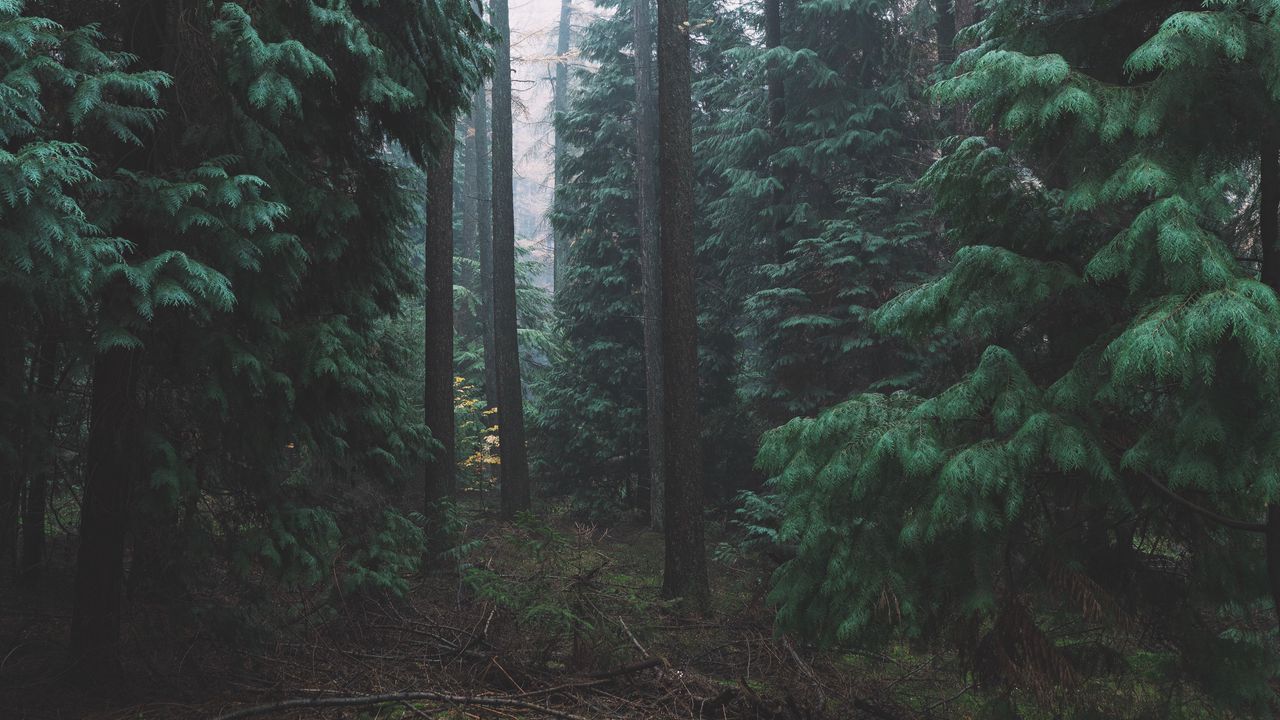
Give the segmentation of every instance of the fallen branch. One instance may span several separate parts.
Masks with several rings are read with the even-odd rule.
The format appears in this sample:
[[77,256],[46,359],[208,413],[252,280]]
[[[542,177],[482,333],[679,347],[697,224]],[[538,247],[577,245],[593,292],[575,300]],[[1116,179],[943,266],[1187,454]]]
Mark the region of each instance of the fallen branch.
[[533,690],[522,693],[517,697],[523,698],[546,695],[572,690],[578,690],[589,689],[609,684],[618,677],[663,665],[665,661],[660,658],[652,658],[647,660],[620,667],[609,671],[594,673],[586,676],[586,680],[567,683],[546,688]]
[[272,703],[248,707],[218,716],[213,720],[230,720],[265,715],[289,710],[339,708],[419,701],[437,702],[446,704],[490,707],[513,708],[539,712],[559,720],[588,720],[583,717],[514,698],[461,696],[424,691],[357,696],[306,698],[293,698]]
[[648,669],[664,665],[666,661],[661,658],[651,658],[607,671],[594,673],[586,676],[589,678],[597,680],[607,679],[642,671]]

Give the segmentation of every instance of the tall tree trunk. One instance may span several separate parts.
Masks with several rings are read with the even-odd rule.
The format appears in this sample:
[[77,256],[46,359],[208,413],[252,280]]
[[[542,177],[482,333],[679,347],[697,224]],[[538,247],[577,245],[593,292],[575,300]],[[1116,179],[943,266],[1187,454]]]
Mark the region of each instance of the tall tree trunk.
[[[32,425],[31,434],[34,439],[27,451],[29,483],[22,518],[22,548],[20,571],[23,581],[30,581],[39,577],[43,568],[45,556],[45,530],[47,497],[50,478],[54,471],[54,456],[51,450],[53,430],[51,419],[53,415],[49,408],[54,388],[58,346],[56,334],[47,327],[39,349],[37,361],[35,396],[38,409],[36,415],[41,421]],[[39,457],[34,456],[34,449],[40,449]]]
[[[557,60],[554,90],[554,113],[558,117],[567,112],[568,98],[568,71],[567,56],[570,49],[571,29],[571,0],[561,0],[560,20],[557,45]],[[553,291],[558,293],[561,289],[568,260],[568,249],[567,240],[564,244],[552,228],[553,256]],[[557,130],[555,138],[554,155],[554,178],[556,189],[562,188],[564,180],[563,171],[564,147]]]
[[[138,349],[114,348],[96,355],[93,365],[89,431],[71,626],[71,654],[82,678],[91,682],[107,680],[118,674],[123,562],[132,488],[143,472],[141,439],[143,427],[143,410],[139,390],[143,356]],[[137,69],[166,70],[166,38],[170,30],[169,0],[134,0],[124,9],[125,49],[140,60]],[[161,166],[166,128],[163,122],[155,130],[150,144],[144,149],[130,149],[122,159],[122,166],[137,171],[153,171]],[[130,290],[119,283],[105,291],[101,312],[106,318],[131,316]],[[124,218],[124,237],[133,242],[137,255],[146,257],[149,245],[145,222]]]
[[[1262,253],[1261,280],[1274,290],[1280,293],[1280,215],[1280,147],[1271,142],[1265,142],[1260,156],[1260,242]],[[1273,503],[1268,505],[1265,538],[1267,573],[1275,614],[1280,622],[1280,504]]]
[[[30,402],[27,393],[27,344],[15,317],[15,322],[0,322],[0,331],[4,332],[5,341],[0,348],[0,402],[13,403],[0,417],[0,439],[7,440],[8,448],[0,447],[0,559],[6,573],[16,565],[18,519],[23,473],[24,438],[29,432],[23,417]],[[5,312],[11,318],[15,314]],[[0,316],[3,321],[9,318]]]
[[479,250],[481,318],[485,375],[484,385],[487,408],[494,408],[498,405],[493,308],[493,276],[492,173],[490,149],[489,112],[486,89],[481,87],[476,92],[473,104],[476,143],[475,154],[477,173],[477,242]]
[[495,0],[491,6],[493,25],[502,37],[496,46],[493,91],[493,174],[492,181],[493,231],[493,309],[498,395],[501,515],[508,519],[530,507],[530,489],[525,439],[517,321],[514,224],[510,36],[507,0]]
[[141,352],[117,347],[95,357],[84,492],[83,496],[71,634],[71,652],[80,672],[89,680],[108,680],[118,673],[123,562],[131,488],[140,472],[138,443],[141,409],[137,395]]
[[425,251],[425,391],[424,404],[426,424],[442,447],[433,454],[426,467],[425,490],[427,517],[434,521],[430,534],[439,540],[443,539],[439,532],[443,518],[441,504],[455,495],[455,436],[453,382],[454,371],[453,358],[454,350],[453,263],[454,139],[453,127],[442,133],[435,162],[428,170],[427,215],[427,231]]
[[[478,260],[478,248],[477,215],[478,210],[477,191],[476,143],[474,114],[469,114],[463,125],[464,137],[462,155],[464,165],[460,196],[455,204],[461,214],[461,226],[457,244],[456,255],[470,261]],[[458,336],[474,337],[480,332],[482,325],[479,315],[467,311],[455,314]],[[471,264],[467,261],[459,271],[458,284],[474,291],[478,274],[471,269]]]
[[657,58],[659,86],[659,118],[660,164],[663,180],[660,199],[660,230],[662,286],[664,421],[663,426],[666,475],[664,597],[680,597],[702,609],[709,599],[702,515],[702,459],[698,405],[697,312],[695,298],[695,270],[691,74],[687,0],[658,0]]
[[644,319],[643,327],[646,392],[646,427],[648,440],[650,521],[653,527],[660,530],[664,524],[664,484],[662,430],[663,423],[662,312],[661,253],[658,227],[657,138],[657,101],[653,85],[653,41],[651,27],[650,0],[635,0],[633,7],[636,104],[637,200],[641,256],[641,277]]

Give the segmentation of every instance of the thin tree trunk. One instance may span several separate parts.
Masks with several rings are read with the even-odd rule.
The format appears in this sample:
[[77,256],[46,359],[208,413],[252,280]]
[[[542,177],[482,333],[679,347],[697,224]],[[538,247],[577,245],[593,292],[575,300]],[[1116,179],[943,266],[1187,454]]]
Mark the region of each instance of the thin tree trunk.
[[660,163],[663,180],[660,199],[660,226],[662,289],[664,420],[663,426],[666,475],[664,597],[682,598],[699,608],[705,607],[709,598],[702,515],[702,460],[698,406],[697,312],[695,298],[695,276],[691,74],[687,0],[658,0],[657,66],[659,79]]
[[489,115],[486,90],[482,86],[476,93],[473,104],[476,143],[475,154],[477,173],[477,242],[479,250],[480,276],[480,313],[485,373],[484,385],[487,408],[496,408],[498,404],[493,311],[493,288],[492,173],[490,150]]
[[[23,438],[29,433],[20,411],[0,417],[0,434],[10,439],[11,447],[8,452],[0,451],[0,562],[4,563],[6,572],[16,566],[17,536],[20,497],[23,478]],[[5,341],[0,351],[0,400],[8,399],[24,408],[31,401],[27,397],[27,344],[16,322],[0,325],[4,332]]]
[[[785,116],[785,86],[783,74],[778,62],[774,60],[767,65],[767,107],[769,130],[776,149],[785,143],[782,126]],[[786,214],[782,209],[786,201],[787,188],[791,183],[785,168],[774,166],[771,171],[781,184],[771,192],[771,210],[773,214],[771,226],[775,251],[775,261],[779,264],[786,262],[789,247],[783,230],[783,218]],[[781,0],[765,0],[764,7],[765,42],[766,49],[773,50],[782,46]]]
[[453,264],[454,134],[451,126],[438,143],[436,162],[428,170],[427,213],[427,231],[425,253],[425,391],[424,404],[426,424],[442,447],[433,454],[426,467],[425,488],[427,516],[435,521],[431,534],[438,537],[442,517],[440,505],[455,495],[455,435],[453,385],[454,323],[453,294]]
[[[567,111],[568,99],[568,71],[567,56],[570,49],[571,29],[571,0],[561,0],[560,20],[557,45],[557,60],[554,90],[554,112],[557,117],[562,115]],[[567,240],[564,244],[552,228],[553,257],[553,292],[559,292],[562,287],[564,274],[567,269],[568,249]],[[564,180],[563,172],[564,148],[558,130],[555,137],[554,162],[555,188],[562,188]]]
[[641,253],[641,276],[644,320],[643,325],[646,395],[646,426],[648,441],[649,473],[649,506],[651,525],[660,531],[664,523],[664,486],[662,430],[663,407],[661,254],[658,228],[657,137],[657,100],[653,86],[653,41],[651,27],[650,0],[635,0],[633,7],[636,103],[637,190],[638,222]]
[[53,466],[54,458],[50,450],[53,430],[47,419],[53,417],[47,405],[51,402],[55,378],[58,344],[54,332],[46,328],[37,359],[36,386],[34,390],[39,410],[37,416],[47,420],[32,427],[32,437],[39,437],[30,444],[41,450],[40,457],[34,457],[32,446],[27,451],[30,478],[22,518],[22,551],[20,565],[21,578],[25,581],[35,580],[42,572],[45,555],[45,536],[46,508],[49,480],[54,470]]
[[935,15],[935,27],[937,46],[938,65],[945,67],[949,66],[956,60],[957,52],[955,45],[955,39],[957,30],[955,13],[952,4],[952,0],[935,0],[936,4]]
[[[769,63],[767,75],[768,113],[770,129],[775,133],[780,133],[785,110],[785,86],[782,72],[776,60]],[[781,18],[781,0],[764,0],[765,47],[770,50],[780,48],[782,39]]]
[[[1262,253],[1261,280],[1275,291],[1280,292],[1280,219],[1280,147],[1273,143],[1265,142],[1261,154],[1260,193],[1260,242]],[[1275,613],[1280,622],[1280,504],[1270,503],[1267,509],[1265,540],[1267,575]]]
[[493,309],[498,395],[501,515],[509,519],[530,507],[530,490],[525,440],[517,322],[514,225],[510,37],[507,0],[495,0],[491,6],[493,25],[502,38],[496,46],[493,92],[493,175],[492,180],[493,230]]

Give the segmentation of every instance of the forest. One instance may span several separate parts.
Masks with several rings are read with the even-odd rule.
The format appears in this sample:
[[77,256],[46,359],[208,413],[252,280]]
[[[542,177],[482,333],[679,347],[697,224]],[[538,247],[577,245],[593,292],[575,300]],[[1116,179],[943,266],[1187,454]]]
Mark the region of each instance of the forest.
[[1272,0],[418,0],[0,0],[0,719],[714,720],[1207,720],[1280,717],[1280,5]]

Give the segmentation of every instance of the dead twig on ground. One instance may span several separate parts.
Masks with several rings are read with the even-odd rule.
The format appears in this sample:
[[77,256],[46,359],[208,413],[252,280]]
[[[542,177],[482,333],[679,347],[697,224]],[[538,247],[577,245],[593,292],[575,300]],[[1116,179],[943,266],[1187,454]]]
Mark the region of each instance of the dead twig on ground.
[[218,716],[213,720],[236,720],[291,710],[312,709],[344,708],[395,703],[399,704],[424,701],[463,706],[473,706],[499,708],[512,708],[539,712],[559,720],[588,720],[583,717],[512,697],[451,695],[427,691],[412,691],[408,692],[357,696],[306,698],[295,698],[244,708]]

